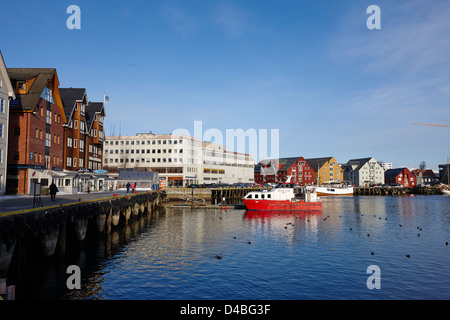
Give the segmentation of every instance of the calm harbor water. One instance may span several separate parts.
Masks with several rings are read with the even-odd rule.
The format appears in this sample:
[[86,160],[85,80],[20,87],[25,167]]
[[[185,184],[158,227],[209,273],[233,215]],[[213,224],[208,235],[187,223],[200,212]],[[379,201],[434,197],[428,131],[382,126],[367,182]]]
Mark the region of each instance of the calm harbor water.
[[[32,275],[16,288],[16,298],[21,299],[51,299],[200,300],[209,299],[222,300],[381,299],[450,299],[450,277],[447,270],[450,264],[450,225],[450,197],[439,196],[391,197],[324,197],[322,213],[248,213],[244,210],[230,210],[165,208],[147,220],[136,221],[122,231],[113,233],[109,239],[90,239],[58,265],[50,262],[36,267]],[[82,290],[67,291],[65,269],[72,264],[80,265],[82,276]],[[372,265],[379,266],[381,289],[368,290],[366,283],[368,277],[367,268]]]

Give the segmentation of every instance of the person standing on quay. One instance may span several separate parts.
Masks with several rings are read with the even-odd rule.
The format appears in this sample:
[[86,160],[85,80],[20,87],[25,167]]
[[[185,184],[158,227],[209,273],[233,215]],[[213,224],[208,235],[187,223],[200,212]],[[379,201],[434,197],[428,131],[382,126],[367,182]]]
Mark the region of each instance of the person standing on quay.
[[55,201],[56,195],[57,192],[59,191],[57,187],[53,181],[49,188],[51,199],[51,201]]
[[132,185],[128,182],[126,185],[127,193],[129,193],[131,186]]

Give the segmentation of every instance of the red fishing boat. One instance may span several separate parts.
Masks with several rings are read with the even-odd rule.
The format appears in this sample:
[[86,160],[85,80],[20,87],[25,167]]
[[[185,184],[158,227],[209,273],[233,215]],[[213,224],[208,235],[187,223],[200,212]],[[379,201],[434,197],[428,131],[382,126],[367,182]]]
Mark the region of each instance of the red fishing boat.
[[242,199],[244,204],[249,211],[322,211],[322,203],[314,189],[305,190],[304,198],[297,198],[293,188],[286,188],[282,187],[280,188],[274,188],[270,190],[265,190],[258,192],[250,192]]

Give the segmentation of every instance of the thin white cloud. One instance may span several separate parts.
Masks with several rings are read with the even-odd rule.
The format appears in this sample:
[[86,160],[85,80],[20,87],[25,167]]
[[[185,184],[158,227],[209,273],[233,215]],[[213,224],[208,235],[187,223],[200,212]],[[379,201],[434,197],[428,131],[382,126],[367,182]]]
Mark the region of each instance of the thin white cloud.
[[171,27],[183,37],[187,37],[194,32],[196,28],[196,24],[193,18],[189,16],[181,10],[177,8],[167,6],[163,8],[160,13],[168,21]]
[[247,18],[244,12],[240,9],[234,6],[227,4],[223,4],[218,5],[213,13],[213,23],[219,27],[224,33],[230,36],[239,36],[243,34],[247,23]]
[[432,2],[421,0],[403,2],[395,1],[385,2],[381,7],[382,30],[368,30],[361,19],[364,15],[353,12],[346,18],[342,28],[332,46],[332,53],[335,58],[343,62],[355,59],[361,59],[361,61],[368,61],[365,70],[371,73],[398,72],[402,76],[409,76],[423,73],[427,74],[431,71],[442,74],[447,73],[450,69],[450,24],[448,20],[450,13],[450,2],[438,0]]
[[368,89],[352,91],[346,106],[341,110],[352,113],[361,114],[370,110],[381,112],[387,116],[402,114],[420,117],[427,114],[446,116],[450,115],[448,109],[450,74],[450,24],[448,20],[450,13],[450,2],[437,0],[432,3],[420,0],[406,2],[392,1],[380,5],[382,14],[382,30],[368,30],[362,22],[361,13],[356,19],[354,11],[346,17],[341,29],[333,40],[331,46],[331,56],[335,61],[351,67],[360,66],[360,72],[353,76],[369,83]]

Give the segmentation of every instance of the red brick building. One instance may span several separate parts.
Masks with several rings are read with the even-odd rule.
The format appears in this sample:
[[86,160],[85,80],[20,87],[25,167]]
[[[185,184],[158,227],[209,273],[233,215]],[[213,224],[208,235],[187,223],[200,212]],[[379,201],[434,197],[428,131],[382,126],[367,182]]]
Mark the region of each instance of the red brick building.
[[87,168],[86,155],[86,140],[89,134],[86,124],[86,107],[88,103],[86,89],[78,88],[60,88],[60,92],[64,108],[67,121],[64,125],[64,170],[74,171]]
[[94,171],[103,169],[103,164],[104,122],[105,112],[104,103],[100,102],[89,102],[87,96],[86,89],[82,88],[61,88],[60,91],[67,120],[64,126],[64,139],[65,143],[64,154],[64,170],[75,171],[80,169]]
[[291,178],[290,183],[296,183],[300,186],[310,185],[314,184],[314,170],[306,161],[303,157],[291,157],[289,158],[283,158],[267,160],[263,160],[255,166],[255,170],[254,179],[256,184],[275,183],[285,182],[289,177]]
[[55,68],[8,68],[8,72],[17,99],[11,101],[10,106],[7,182],[6,192],[24,194],[28,193],[30,178],[28,169],[46,169],[58,171],[63,171],[64,132],[63,125],[66,119],[58,87],[60,82]]
[[86,154],[86,160],[87,168],[93,170],[103,170],[103,150],[105,137],[104,132],[104,124],[105,110],[103,102],[89,102],[86,108],[86,127],[89,134],[86,138],[86,145],[87,149]]
[[399,184],[404,187],[413,188],[417,185],[416,180],[416,176],[411,172],[410,172],[408,168],[398,168],[394,169],[386,170],[385,175],[385,183],[389,185],[395,185]]

